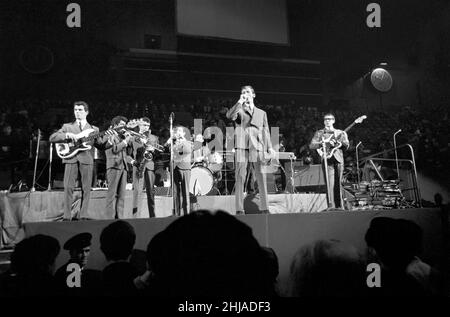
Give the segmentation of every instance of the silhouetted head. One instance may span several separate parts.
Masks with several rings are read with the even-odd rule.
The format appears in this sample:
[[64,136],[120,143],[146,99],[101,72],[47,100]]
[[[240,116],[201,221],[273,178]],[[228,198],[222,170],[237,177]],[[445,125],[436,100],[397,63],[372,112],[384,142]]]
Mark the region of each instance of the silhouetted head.
[[131,254],[136,240],[136,235],[133,227],[127,222],[122,220],[119,220],[112,223],[103,229],[100,238],[100,247],[105,256],[107,260],[112,261],[127,260]]
[[55,262],[55,260],[60,251],[60,246],[58,240],[50,236],[40,234],[32,236],[23,240],[16,245],[13,253],[11,256],[11,270],[20,275],[30,275],[28,276],[38,275],[53,274]]
[[296,253],[291,264],[290,273],[290,279],[291,283],[290,296],[356,296],[360,295],[366,280],[364,274],[364,267],[362,259],[357,249],[338,240],[320,240],[304,246]]
[[220,211],[213,213],[205,210],[201,210],[182,217],[174,221],[163,231],[158,234],[150,241],[147,251],[149,266],[154,273],[159,286],[165,295],[204,295],[208,296],[225,295],[264,295],[270,293],[268,286],[272,277],[268,275],[266,262],[270,263],[269,258],[262,250],[252,233],[251,228],[226,212]]
[[368,247],[373,248],[382,264],[388,269],[404,271],[406,267],[413,259],[417,255],[421,252],[422,238],[423,233],[420,227],[415,223],[411,221],[403,219],[396,219],[384,217],[378,217],[371,220],[369,228],[366,233],[365,238]]

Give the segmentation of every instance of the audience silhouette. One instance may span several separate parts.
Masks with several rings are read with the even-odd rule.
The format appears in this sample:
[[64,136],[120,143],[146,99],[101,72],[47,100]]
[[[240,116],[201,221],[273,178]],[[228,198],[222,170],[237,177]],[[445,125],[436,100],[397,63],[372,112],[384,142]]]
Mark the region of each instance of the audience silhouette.
[[39,234],[26,238],[17,244],[11,257],[11,264],[10,271],[4,273],[0,279],[0,294],[3,296],[53,296],[58,294],[53,277],[55,269],[55,260],[60,251],[60,246],[58,240],[50,236]]
[[206,210],[201,210],[177,219],[150,241],[147,251],[149,268],[152,273],[149,289],[153,292],[157,289],[159,296],[248,296],[252,295],[265,296],[274,296],[274,278],[278,269],[273,265],[275,261],[272,252],[269,257],[266,251],[262,249],[253,235],[251,228],[226,212],[220,211],[213,213]]
[[291,285],[288,295],[293,297],[304,296],[361,296],[365,286],[365,268],[363,259],[356,248],[337,240],[319,240],[301,247],[295,255],[291,264],[290,273],[290,281]]
[[133,281],[139,274],[132,265],[128,261],[134,247],[136,236],[134,229],[127,221],[119,220],[110,224],[104,228],[100,236],[100,248],[109,264],[102,271],[103,286],[105,295],[114,296],[135,295],[137,291]]

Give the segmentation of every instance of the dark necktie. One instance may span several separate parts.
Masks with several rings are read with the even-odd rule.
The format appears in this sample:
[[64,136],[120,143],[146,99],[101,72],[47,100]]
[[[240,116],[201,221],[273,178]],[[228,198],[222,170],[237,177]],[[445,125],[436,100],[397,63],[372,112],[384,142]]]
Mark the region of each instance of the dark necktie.
[[79,126],[81,132],[82,130],[81,121],[80,123],[79,121]]

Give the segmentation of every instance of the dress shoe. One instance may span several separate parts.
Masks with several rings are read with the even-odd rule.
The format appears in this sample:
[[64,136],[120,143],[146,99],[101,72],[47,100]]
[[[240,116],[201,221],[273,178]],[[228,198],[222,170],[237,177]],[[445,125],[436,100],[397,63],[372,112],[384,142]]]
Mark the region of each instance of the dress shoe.
[[83,217],[79,219],[83,221],[88,220],[93,220],[91,218]]
[[64,219],[62,221],[66,222],[67,221],[71,221],[71,219],[69,218],[63,218]]
[[269,214],[271,213],[267,210],[261,210],[261,214]]
[[236,210],[236,215],[245,215],[245,212],[243,211],[238,210],[237,212]]

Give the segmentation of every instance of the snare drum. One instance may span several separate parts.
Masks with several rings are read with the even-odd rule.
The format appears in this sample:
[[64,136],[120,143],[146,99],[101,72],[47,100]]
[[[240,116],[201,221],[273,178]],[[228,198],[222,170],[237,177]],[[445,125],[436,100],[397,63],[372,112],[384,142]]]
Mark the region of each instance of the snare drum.
[[208,168],[213,172],[218,172],[222,169],[223,163],[223,158],[221,154],[217,152],[214,152],[208,156],[208,163],[209,161]]
[[191,174],[189,188],[190,193],[196,196],[202,195],[206,195],[210,192],[213,187],[214,180],[211,172],[208,168],[201,166],[196,166],[191,169]]

